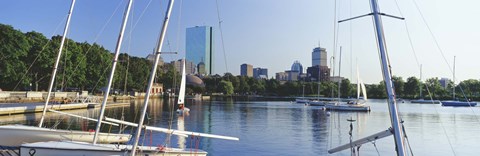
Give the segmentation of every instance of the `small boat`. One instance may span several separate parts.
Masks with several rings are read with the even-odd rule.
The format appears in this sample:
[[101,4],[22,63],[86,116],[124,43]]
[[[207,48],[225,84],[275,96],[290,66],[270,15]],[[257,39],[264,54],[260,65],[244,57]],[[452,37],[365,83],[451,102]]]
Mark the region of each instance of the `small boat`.
[[[35,143],[23,144],[20,148],[20,155],[23,156],[38,155],[61,156],[65,155],[78,156],[88,155],[89,156],[95,156],[118,155],[131,155],[132,151],[132,145],[101,144],[94,144],[79,142],[64,141],[62,142],[52,141],[50,142],[39,142]],[[191,155],[206,156],[207,152],[197,149],[186,149],[174,148],[159,146],[139,146],[137,150],[141,151],[141,154],[145,155],[158,156],[170,156],[187,155]],[[60,152],[56,149],[60,149],[63,151]]]
[[310,100],[304,97],[299,97],[301,98],[296,98],[295,101],[297,103],[309,103],[310,101]]
[[[327,110],[346,111],[365,111],[367,112],[371,110],[370,107],[365,105],[367,100],[366,88],[364,84],[360,78],[359,79],[358,68],[357,66],[357,99],[351,100],[347,102],[343,102],[339,101],[335,102],[330,102],[324,106]],[[361,94],[365,95],[362,97],[359,95]]]
[[427,104],[438,104],[442,103],[438,100],[429,100],[419,99],[417,100],[411,100],[410,103]]
[[309,105],[314,106],[324,106],[329,102],[327,101],[322,101],[316,100],[312,100],[308,102]]
[[186,59],[183,59],[183,68],[181,82],[179,94],[177,103],[179,107],[177,110],[177,114],[178,113],[181,115],[185,114],[183,113],[187,113],[191,110],[183,105],[185,104],[185,98],[186,84],[186,80],[185,63]]
[[331,103],[324,106],[327,110],[344,111],[363,111],[367,112],[371,110],[370,107],[363,104],[346,103],[342,103],[339,102],[332,104]]
[[[456,100],[455,95],[455,87],[452,87],[453,91],[452,90],[453,98],[455,100],[446,101],[442,101],[442,106],[446,106],[463,107],[467,107],[476,106],[477,103],[476,102],[466,101],[460,101]],[[455,61],[456,57],[454,55],[453,72],[453,86],[455,86]]]
[[442,101],[441,104],[442,102],[442,106],[447,106],[462,107],[469,107],[476,106],[477,104],[476,102],[462,101]]

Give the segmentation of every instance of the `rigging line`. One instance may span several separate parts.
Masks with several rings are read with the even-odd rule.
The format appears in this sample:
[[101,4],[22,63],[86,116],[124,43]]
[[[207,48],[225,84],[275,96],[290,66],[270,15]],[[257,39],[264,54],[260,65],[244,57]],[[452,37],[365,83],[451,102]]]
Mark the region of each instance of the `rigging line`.
[[[101,29],[97,34],[92,43],[92,46],[90,46],[87,50],[84,55],[86,57],[84,57],[80,60],[79,60],[80,62],[87,58],[86,55],[87,57],[87,55],[94,46],[93,45],[97,41],[101,34],[103,34],[103,33],[107,26],[109,24],[113,17],[117,12],[121,5],[123,1],[124,0],[120,1],[119,2],[117,6],[112,14],[108,19]],[[75,72],[78,68],[80,64],[77,64],[74,69],[73,72]]]
[[[404,25],[406,30],[408,39],[409,41],[410,47],[414,55],[414,57],[418,67],[420,68],[420,64],[414,47],[413,44],[410,33],[407,23],[406,19],[404,20],[402,21],[404,21]],[[401,17],[405,17],[404,16],[400,8],[397,0],[395,0],[396,5],[398,10]]]
[[[222,23],[223,21],[221,20],[220,13],[219,9],[218,0],[215,0],[216,4],[217,17],[219,26],[221,40],[222,42],[222,48],[224,56],[224,60],[226,72],[228,72],[227,60],[225,47],[224,42],[223,32],[222,27]],[[229,80],[229,77],[228,78]]]
[[[432,37],[436,46],[444,60],[448,67],[451,73],[454,74],[452,69],[445,56],[437,40],[429,26],[418,5],[416,1],[414,0],[412,0],[423,21],[430,33],[430,34]],[[471,105],[469,105],[469,107],[477,119],[478,120],[479,120],[477,116],[478,116],[474,110],[473,110]],[[462,90],[463,95],[466,100],[467,98],[468,97],[464,94],[462,86],[459,85],[460,90]],[[454,85],[453,87],[455,87]],[[455,82],[454,83],[455,85]]]
[[[144,14],[149,7],[152,1],[153,0],[150,0],[142,11],[142,12],[139,16],[139,18],[135,23],[131,29],[133,29],[130,31],[133,31],[136,27],[139,22],[142,18]],[[133,18],[133,15],[132,16]]]
[[412,0],[416,8],[420,15],[422,20],[426,26],[429,31],[430,34],[433,39],[437,49],[438,49],[440,53],[448,67],[451,73],[453,73],[453,71],[444,54],[438,42],[426,20],[418,5],[415,0]]
[[[404,20],[404,23],[407,34],[412,52],[413,52],[415,59],[416,62],[418,67],[421,68],[420,65],[418,58],[416,54],[408,27],[408,26],[406,22],[408,21]],[[433,34],[425,20],[424,17],[415,1],[416,0],[413,0],[415,5],[421,16],[423,20],[423,21],[427,26],[432,36],[433,37],[438,49],[440,50],[445,61],[445,59],[443,53],[438,45],[438,43],[433,35]],[[454,149],[443,124],[444,123],[440,123],[444,132],[445,136],[446,136],[451,149],[455,156],[456,154],[454,150]],[[396,5],[399,12],[402,17],[403,17],[403,14],[400,8],[397,0],[395,0]],[[425,86],[430,97],[431,101],[433,101],[433,98],[430,91],[429,90],[428,85],[425,84]],[[474,111],[471,109],[475,115],[476,119],[480,122],[480,121]],[[438,115],[439,114],[436,107],[434,107],[437,114]],[[465,98],[466,98],[465,94],[463,93],[463,89],[460,87]],[[409,143],[409,148],[411,148]],[[447,64],[450,67],[448,64],[448,61]],[[413,156],[413,151],[412,154]]]
[[[443,122],[439,122],[445,135],[447,139],[447,141],[449,144],[451,151],[452,149],[453,155],[456,155],[456,153],[451,142],[450,137],[449,137],[445,128],[443,124]],[[433,97],[427,85],[425,84],[427,92],[430,97],[431,101],[433,101]],[[438,114],[439,114],[437,109],[434,105],[434,109],[437,115]]]
[[[34,60],[30,65],[29,67],[22,76],[18,82],[15,86],[13,90],[17,90],[16,89],[20,83],[33,66],[34,64],[40,56],[41,54],[50,43],[52,41],[51,39],[47,39],[47,43],[45,43],[41,50],[40,50],[38,54]],[[55,32],[56,33],[60,27],[64,22],[62,21],[65,21],[68,16],[68,15],[69,14],[65,15],[63,19],[59,22],[54,30],[54,31],[51,36],[54,36]],[[6,56],[2,56],[2,60],[4,58],[6,58]]]
[[[179,15],[177,21],[178,19],[177,32],[176,36],[177,38],[177,43],[175,52],[178,52],[179,51],[180,37],[180,30],[182,18],[183,6],[183,0],[180,0],[180,4]],[[185,59],[186,57],[186,49],[185,51]]]

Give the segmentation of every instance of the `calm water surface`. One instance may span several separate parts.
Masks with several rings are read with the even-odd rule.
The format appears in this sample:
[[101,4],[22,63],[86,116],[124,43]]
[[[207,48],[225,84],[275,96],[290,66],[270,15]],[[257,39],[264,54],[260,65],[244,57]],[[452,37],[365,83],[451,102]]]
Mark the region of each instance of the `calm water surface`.
[[[169,140],[165,133],[148,132],[142,136],[144,145],[166,145],[176,147],[198,148],[207,151],[211,155],[328,155],[350,155],[349,150],[334,154],[328,154],[326,150],[349,142],[349,118],[355,119],[353,134],[354,139],[367,136],[387,129],[390,125],[390,120],[385,100],[370,100],[369,104],[373,110],[369,113],[341,112],[327,112],[316,106],[307,106],[290,102],[255,101],[251,102],[217,101],[209,101],[201,102],[187,101],[187,106],[192,110],[188,116],[179,116],[171,112],[173,108],[170,101],[152,100],[148,112],[148,124],[161,127],[169,127],[200,132],[239,137],[241,141],[232,141],[204,138],[181,138],[173,135]],[[478,155],[480,151],[480,134],[479,107],[469,108],[463,108],[443,107],[439,105],[400,103],[399,107],[406,129],[412,150],[415,155]],[[56,126],[60,128],[85,130],[94,129],[96,123],[49,113],[47,126]],[[360,149],[360,155],[395,155],[393,137],[388,137],[375,142],[364,144]],[[143,101],[131,101],[131,104],[123,107],[107,108],[106,116],[129,121],[137,120],[135,117]],[[15,123],[31,125],[36,125],[41,114],[0,116],[0,124],[10,124]],[[86,116],[95,117],[99,109],[90,110],[76,110],[67,112]],[[119,132],[119,127],[103,126],[103,131]],[[124,133],[129,133],[133,130],[127,127]]]

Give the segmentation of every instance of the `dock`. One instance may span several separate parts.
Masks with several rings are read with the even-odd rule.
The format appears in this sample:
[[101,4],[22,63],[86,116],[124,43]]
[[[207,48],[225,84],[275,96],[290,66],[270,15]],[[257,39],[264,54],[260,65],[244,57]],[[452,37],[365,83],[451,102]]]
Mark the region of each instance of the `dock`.
[[[42,112],[44,107],[44,103],[10,103],[8,104],[0,104],[0,115],[7,115],[18,114],[31,113]],[[50,110],[51,109],[59,111],[64,110],[83,109],[94,108],[100,106],[100,103],[70,103],[68,104],[50,104],[47,106]],[[107,103],[107,107],[115,107],[127,105],[131,104],[129,103]]]

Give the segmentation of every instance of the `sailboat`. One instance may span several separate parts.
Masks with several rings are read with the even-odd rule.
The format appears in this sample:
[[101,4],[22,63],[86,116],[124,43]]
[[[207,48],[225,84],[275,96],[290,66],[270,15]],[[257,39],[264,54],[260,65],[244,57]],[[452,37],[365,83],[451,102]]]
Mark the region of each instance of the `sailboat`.
[[[19,146],[23,143],[29,143],[43,141],[49,141],[72,140],[77,141],[90,142],[93,140],[94,134],[93,132],[80,131],[68,130],[64,130],[49,128],[44,128],[43,122],[44,122],[54,82],[57,69],[61,56],[66,36],[68,31],[69,25],[75,2],[75,0],[72,0],[66,23],[55,65],[53,69],[47,96],[43,111],[40,122],[38,127],[33,126],[19,125],[4,125],[0,126],[0,145],[7,146]],[[100,133],[99,136],[99,142],[104,143],[124,143],[129,141],[131,137],[130,135],[126,134]],[[107,122],[107,123],[119,126],[117,124],[111,123]],[[84,117],[84,119],[93,119]]]
[[[367,98],[367,94],[365,85],[361,79],[359,75],[358,65],[357,67],[357,99],[355,100],[349,101],[348,104],[357,105],[365,105],[366,101],[368,100]],[[362,93],[363,97],[360,96]]]
[[[352,101],[344,102],[340,101],[340,81],[338,84],[338,101],[328,103],[325,105],[325,109],[329,110],[344,111],[366,111],[366,112],[370,111],[370,106],[366,106],[365,104],[367,99],[367,92],[365,86],[360,78],[358,71],[358,66],[357,69],[357,99]],[[340,63],[341,63],[342,56],[342,52],[340,48]],[[360,96],[360,90],[364,97],[360,98]]]
[[[190,136],[216,138],[230,140],[239,140],[239,138],[233,137],[186,131],[147,126],[143,123],[145,118],[153,83],[156,73],[163,43],[165,36],[174,1],[175,0],[169,0],[169,1],[159,39],[156,49],[155,59],[151,71],[142,110],[138,123],[133,123],[106,117],[104,118],[99,118],[100,122],[104,119],[108,121],[127,125],[137,127],[135,138],[132,145],[101,144],[95,143],[97,142],[90,143],[71,141],[60,141],[42,142],[23,144],[20,147],[20,154],[26,156],[34,154],[39,155],[59,156],[68,155],[86,155],[93,156],[116,155],[163,155],[161,156],[196,155],[203,156],[207,154],[207,152],[196,149],[186,149],[152,146],[139,146],[140,135],[142,134],[142,129],[156,131],[186,137]],[[129,0],[124,19],[127,18],[133,0]],[[97,134],[101,124],[97,124],[96,136]],[[105,109],[102,103],[102,112]]]
[[[423,97],[422,94],[422,84],[421,84],[419,89],[420,91],[420,95],[421,99],[413,100],[410,101],[410,103],[428,104],[438,104],[442,103],[438,100],[426,100],[421,97]],[[422,65],[420,65],[420,83],[422,80]]]
[[455,62],[456,56],[454,56],[453,73],[453,92],[452,90],[453,96],[453,100],[447,101],[442,101],[442,106],[446,106],[463,107],[467,107],[476,106],[477,104],[476,102],[466,101],[460,101],[455,98]]
[[184,106],[185,102],[185,98],[186,84],[186,80],[185,63],[186,61],[184,57],[183,61],[183,65],[181,81],[180,89],[177,103],[178,105],[177,113],[179,113],[181,115],[185,114],[183,113],[187,113],[191,110],[188,108],[187,108]]
[[398,156],[405,156],[407,155],[406,151],[405,138],[403,123],[399,115],[397,105],[396,96],[394,90],[392,79],[391,70],[391,66],[389,60],[387,56],[385,35],[383,31],[383,26],[381,18],[381,15],[394,18],[401,19],[403,20],[404,18],[394,16],[383,13],[380,13],[378,4],[376,0],[370,0],[370,4],[372,12],[366,15],[363,15],[339,21],[339,23],[342,22],[358,18],[372,15],[375,29],[375,33],[377,41],[377,47],[378,47],[383,78],[385,84],[388,100],[387,99],[388,104],[389,116],[390,114],[391,127],[378,133],[351,142],[334,148],[329,150],[328,149],[328,153],[333,153],[344,150],[349,149],[353,151],[358,148],[362,145],[366,143],[373,142],[379,139],[392,135],[394,135],[394,147],[396,152]]

